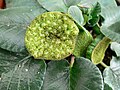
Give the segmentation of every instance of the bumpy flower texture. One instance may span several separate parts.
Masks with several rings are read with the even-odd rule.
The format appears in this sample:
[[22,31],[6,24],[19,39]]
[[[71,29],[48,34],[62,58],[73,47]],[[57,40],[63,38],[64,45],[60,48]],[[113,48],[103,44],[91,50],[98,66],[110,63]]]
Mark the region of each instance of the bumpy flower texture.
[[28,51],[35,59],[39,59],[54,60],[60,60],[68,56],[72,53],[74,49],[77,36],[79,32],[79,30],[73,20],[66,14],[60,13],[62,12],[46,12],[39,16],[34,19],[31,23],[26,32],[25,39],[25,44]]

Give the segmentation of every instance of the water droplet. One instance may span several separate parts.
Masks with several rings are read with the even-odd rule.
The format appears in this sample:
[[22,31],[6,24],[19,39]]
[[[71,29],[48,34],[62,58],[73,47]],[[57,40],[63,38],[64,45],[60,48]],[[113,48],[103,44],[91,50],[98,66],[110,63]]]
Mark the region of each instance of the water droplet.
[[0,76],[0,81],[2,79]]
[[25,69],[26,73],[28,70],[29,69]]
[[9,27],[11,25],[8,24],[7,26]]
[[18,65],[19,69],[21,66],[22,65]]
[[32,11],[32,9],[29,10]]
[[36,72],[39,74],[41,72]]

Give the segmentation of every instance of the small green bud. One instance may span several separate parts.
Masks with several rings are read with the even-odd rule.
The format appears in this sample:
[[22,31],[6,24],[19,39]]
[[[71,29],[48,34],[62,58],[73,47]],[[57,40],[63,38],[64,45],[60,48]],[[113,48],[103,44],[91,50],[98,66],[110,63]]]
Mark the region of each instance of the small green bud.
[[65,16],[62,18],[65,20],[67,20],[67,17]]
[[76,25],[72,19],[66,14],[65,14],[58,12],[46,12],[48,13],[43,13],[43,14],[35,18],[31,23],[26,32],[25,40],[25,44],[27,49],[32,56],[36,59],[56,60],[60,60],[70,55],[73,51],[75,47],[75,44],[77,36],[79,32],[79,31]]
[[52,23],[48,20],[45,22],[48,24]]
[[53,24],[55,27],[57,25],[54,21]]

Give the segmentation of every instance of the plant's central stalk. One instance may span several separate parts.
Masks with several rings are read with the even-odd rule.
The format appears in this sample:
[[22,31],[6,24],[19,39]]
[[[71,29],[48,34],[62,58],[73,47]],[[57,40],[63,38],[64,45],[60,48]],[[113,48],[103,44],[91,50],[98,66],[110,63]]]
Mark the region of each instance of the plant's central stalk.
[[68,56],[73,52],[75,45],[76,38],[77,36],[79,31],[73,20],[67,15],[59,12],[48,12],[39,16],[34,20],[33,20],[28,29],[26,32],[25,43],[27,48],[30,53],[31,54],[32,54],[34,58],[40,59],[55,60],[55,59],[58,60],[62,59]]

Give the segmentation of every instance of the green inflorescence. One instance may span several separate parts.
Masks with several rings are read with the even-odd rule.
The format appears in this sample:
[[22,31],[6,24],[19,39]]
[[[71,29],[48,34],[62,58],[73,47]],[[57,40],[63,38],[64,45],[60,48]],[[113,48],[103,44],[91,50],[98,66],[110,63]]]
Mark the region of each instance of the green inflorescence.
[[68,56],[72,53],[74,49],[77,36],[79,32],[79,31],[76,25],[72,19],[66,14],[65,14],[58,12],[46,12],[39,16],[34,19],[31,23],[26,32],[25,41],[26,47],[30,54],[36,59],[56,60],[60,60]]

